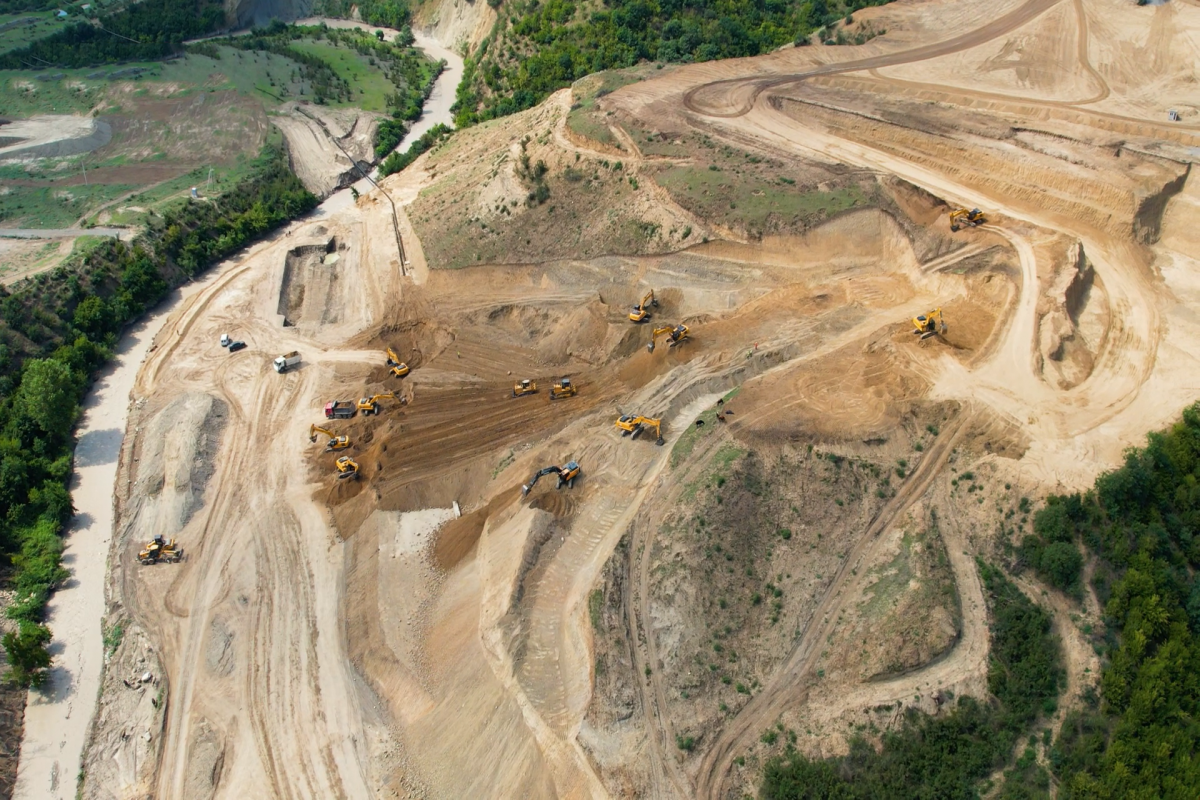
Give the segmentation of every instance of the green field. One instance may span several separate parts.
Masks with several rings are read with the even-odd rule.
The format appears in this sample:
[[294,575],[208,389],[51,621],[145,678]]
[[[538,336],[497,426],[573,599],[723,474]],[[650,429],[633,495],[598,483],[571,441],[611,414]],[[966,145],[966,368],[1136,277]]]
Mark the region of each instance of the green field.
[[0,222],[6,227],[58,228],[70,227],[92,209],[133,190],[134,186],[119,184],[112,185],[40,186],[33,187],[8,185],[0,197]]
[[270,52],[243,51],[223,46],[216,46],[217,59],[191,52],[185,57],[161,65],[161,75],[154,80],[181,84],[191,91],[215,89],[235,89],[240,92],[257,97],[270,107],[290,99],[302,98],[305,94],[304,82],[293,79],[297,71],[295,61]]
[[7,24],[20,20],[34,19],[35,23],[28,25],[21,25],[0,31],[0,53],[7,52],[24,46],[35,40],[50,35],[75,19],[61,20],[57,19],[52,11],[33,11],[22,13],[0,15],[0,30]]
[[334,70],[336,74],[351,85],[353,94],[350,102],[329,103],[336,106],[354,106],[365,110],[382,112],[387,110],[387,97],[397,89],[378,68],[371,65],[368,57],[361,55],[352,49],[306,39],[300,39],[289,43],[293,49],[320,58]]

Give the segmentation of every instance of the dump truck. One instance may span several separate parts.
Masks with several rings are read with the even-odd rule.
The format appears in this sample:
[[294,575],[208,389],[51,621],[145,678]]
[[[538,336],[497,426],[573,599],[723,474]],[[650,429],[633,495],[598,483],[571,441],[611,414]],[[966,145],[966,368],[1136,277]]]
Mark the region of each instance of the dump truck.
[[301,357],[298,351],[292,351],[276,358],[273,363],[275,370],[281,374],[300,364]]
[[324,410],[326,419],[348,419],[354,417],[358,408],[357,404],[351,401],[333,401],[326,404]]

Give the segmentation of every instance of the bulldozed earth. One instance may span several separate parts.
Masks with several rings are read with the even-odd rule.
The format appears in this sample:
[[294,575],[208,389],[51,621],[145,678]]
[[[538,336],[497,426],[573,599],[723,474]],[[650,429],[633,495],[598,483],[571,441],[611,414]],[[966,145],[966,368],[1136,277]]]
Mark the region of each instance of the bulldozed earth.
[[[899,3],[854,15],[888,33],[860,46],[791,48],[764,57],[590,77],[528,111],[463,130],[381,185],[397,204],[406,262],[397,250],[390,203],[377,189],[348,207],[312,216],[222,265],[163,328],[139,376],[118,479],[118,526],[110,559],[108,669],[84,768],[83,797],[736,797],[755,792],[763,761],[790,743],[811,756],[844,753],[853,735],[877,736],[915,708],[937,715],[950,697],[987,694],[988,618],[975,557],[999,562],[1045,492],[1081,488],[1200,394],[1194,379],[1198,189],[1191,177],[1199,96],[1187,75],[1200,8],[1180,1],[1149,8],[1114,0],[1005,0],[984,21],[963,2]],[[1099,675],[1090,640],[1100,612],[1022,577],[1022,589],[1053,612],[1069,680],[1055,722]],[[157,532],[182,543],[182,564],[137,565],[136,551]],[[379,415],[324,421],[324,404],[387,393]],[[570,489],[544,477],[526,496],[521,488],[538,469],[575,460],[583,469]],[[623,413],[662,419],[662,436],[623,437],[613,423]],[[350,438],[348,449],[329,453],[307,436],[313,422]],[[952,232],[949,210],[983,208],[988,224]],[[938,307],[947,330],[923,339],[909,320]],[[646,348],[657,325],[687,325],[683,343]],[[651,288],[658,303],[644,325],[627,315]],[[359,465],[356,478],[338,480],[333,461],[347,454]],[[579,394],[552,402],[549,384],[567,376]],[[271,360],[296,349],[301,366],[277,375]],[[398,379],[384,362],[391,346],[412,370]],[[223,332],[249,345],[231,354],[217,344]],[[538,393],[513,397],[520,379],[537,380]]]

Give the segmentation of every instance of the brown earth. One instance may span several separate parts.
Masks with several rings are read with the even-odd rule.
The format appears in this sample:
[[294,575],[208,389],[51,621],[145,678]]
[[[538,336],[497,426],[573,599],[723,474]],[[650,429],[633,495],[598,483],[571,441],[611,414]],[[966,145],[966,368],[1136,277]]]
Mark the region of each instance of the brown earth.
[[[1193,121],[1169,124],[1154,101],[1186,109],[1197,90],[1170,67],[1174,39],[1153,30],[1200,28],[1200,8],[1176,4],[1144,9],[1110,0],[1004,2],[984,21],[962,3],[895,4],[863,15],[889,33],[859,47],[790,48],[761,58],[686,66],[632,83],[594,101],[604,126],[567,125],[573,98],[560,92],[538,108],[462,132],[383,185],[407,209],[400,222],[411,264],[398,263],[387,201],[374,192],[350,207],[303,222],[224,265],[163,330],[135,389],[134,457],[121,467],[121,532],[114,542],[111,613],[148,638],[160,663],[166,711],[144,717],[157,751],[137,778],[155,796],[733,797],[754,791],[762,761],[790,741],[808,754],[842,753],[850,736],[886,730],[911,706],[936,714],[951,695],[986,693],[987,615],[974,557],[998,558],[997,529],[1027,527],[1029,502],[1050,490],[1082,487],[1195,398],[1196,206],[1189,149],[1200,143]],[[1022,576],[1020,586],[1050,609],[1066,646],[1069,706],[1097,672],[1082,625],[1099,623],[1093,598],[1082,609]],[[334,458],[306,439],[325,402],[390,391],[381,415],[329,423],[351,438],[358,479],[336,480]],[[686,322],[690,340],[646,352],[651,330],[626,317],[648,287],[661,300],[651,324]],[[132,550],[154,530],[178,536],[189,552],[184,564],[138,569]],[[662,418],[665,444],[622,438],[612,424],[619,412]],[[573,488],[543,478],[526,498],[519,489],[540,466],[581,463]],[[942,307],[949,330],[924,341],[910,333],[912,316]],[[1137,84],[1133,41],[1151,41],[1157,89]],[[984,208],[987,226],[951,233],[949,204]],[[122,746],[116,723],[99,724],[88,763]],[[84,797],[132,796],[114,776],[85,780]],[[384,366],[384,346],[394,347],[413,372],[393,379]],[[569,375],[579,396],[551,402],[547,384]],[[278,376],[269,359],[296,348],[301,368]],[[250,345],[232,356],[216,344],[226,330]],[[131,690],[109,682],[102,703],[129,702]],[[540,392],[514,399],[513,381],[536,378]],[[132,655],[117,654],[112,671],[129,672]]]

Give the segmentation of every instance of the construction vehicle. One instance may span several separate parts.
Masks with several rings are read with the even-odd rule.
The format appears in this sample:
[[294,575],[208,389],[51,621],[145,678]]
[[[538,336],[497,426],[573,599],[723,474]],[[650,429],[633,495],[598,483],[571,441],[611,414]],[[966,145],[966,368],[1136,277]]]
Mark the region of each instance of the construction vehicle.
[[666,326],[659,328],[655,328],[652,333],[652,337],[647,347],[649,352],[654,352],[656,339],[660,336],[667,334],[669,346],[673,347],[687,340],[689,336],[689,328],[682,323],[675,326]]
[[516,398],[524,395],[536,393],[538,391],[537,382],[526,379],[515,383],[512,390],[512,397]]
[[387,366],[391,368],[391,374],[396,377],[403,377],[410,373],[410,367],[405,363],[401,361],[397,353],[391,347],[387,347]]
[[965,209],[959,209],[955,210],[950,213],[950,225],[952,231],[957,231],[962,227],[972,227],[982,225],[987,223],[987,217],[980,209],[976,208],[969,211]]
[[925,314],[919,315],[913,318],[914,334],[918,334],[922,340],[940,334],[944,335],[947,329],[940,307]]
[[656,445],[661,446],[666,442],[661,434],[661,420],[637,415],[623,415],[616,421],[615,426],[622,431],[622,436],[629,436],[634,440],[647,428],[653,428],[656,436]]
[[364,416],[373,415],[379,415],[381,408],[378,401],[382,399],[395,399],[396,396],[394,392],[379,393],[369,398],[362,398],[358,401],[357,410],[363,413]]
[[354,417],[359,407],[351,401],[332,401],[325,405],[324,412],[326,419],[348,419]]
[[154,537],[138,555],[138,559],[141,564],[148,565],[156,564],[160,561],[171,563],[177,563],[183,559],[183,549],[176,545],[176,539],[166,540],[160,533]]
[[629,319],[633,322],[638,323],[649,321],[651,317],[649,309],[652,305],[656,309],[659,304],[655,297],[653,289],[650,289],[639,304],[633,307],[629,315]]
[[571,382],[569,378],[563,378],[552,383],[550,390],[550,400],[570,398],[577,394],[577,389]]
[[336,460],[337,479],[357,478],[359,471],[359,464],[348,456],[342,456]]
[[326,447],[326,452],[348,448],[351,443],[347,435],[338,435],[327,429],[318,426],[314,424],[310,426],[309,442],[316,442],[317,438],[317,434],[323,434],[329,437]]
[[522,486],[522,495],[528,495],[540,478],[551,473],[557,473],[558,479],[556,488],[560,489],[565,485],[571,488],[580,471],[580,465],[574,460],[561,467],[552,465],[544,468],[535,473],[528,483]]
[[276,371],[281,374],[300,364],[301,357],[298,351],[292,351],[274,359],[273,365]]

